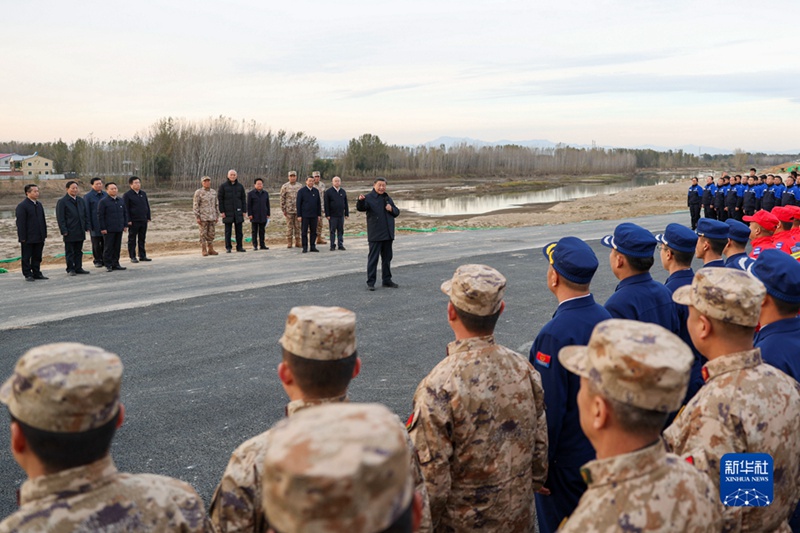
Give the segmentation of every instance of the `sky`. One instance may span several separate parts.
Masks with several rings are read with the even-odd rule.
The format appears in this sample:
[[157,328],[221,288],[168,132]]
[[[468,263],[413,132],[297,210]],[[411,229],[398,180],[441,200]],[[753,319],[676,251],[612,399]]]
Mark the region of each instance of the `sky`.
[[685,144],[752,151],[800,150],[800,3],[796,0],[657,0],[568,0],[556,3],[527,0],[422,0],[250,1],[205,2],[201,0],[126,1],[0,0],[5,22],[0,37],[0,54],[5,64],[0,77],[0,141],[38,141],[129,138],[165,116],[197,120],[221,116],[257,122],[274,130],[301,131],[323,141],[345,140],[371,132],[390,144],[417,145],[441,136],[468,137],[488,141],[545,139],[563,143],[629,147],[649,144],[674,148]]

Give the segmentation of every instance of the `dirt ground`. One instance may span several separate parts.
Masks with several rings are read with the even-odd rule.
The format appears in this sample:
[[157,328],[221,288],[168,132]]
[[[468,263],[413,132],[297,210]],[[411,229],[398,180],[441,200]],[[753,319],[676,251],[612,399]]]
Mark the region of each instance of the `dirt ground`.
[[[443,226],[473,228],[535,226],[670,213],[679,210],[686,210],[686,192],[690,180],[681,180],[666,184],[638,188],[631,191],[550,204],[535,204],[474,216],[455,216],[443,217],[421,216],[403,210],[403,200],[415,198],[422,194],[444,196],[485,194],[516,191],[520,189],[532,190],[559,185],[558,180],[514,182],[507,180],[471,182],[463,180],[437,187],[427,183],[394,181],[387,190],[402,212],[396,223],[399,228],[423,229],[440,228],[436,231],[448,231]],[[153,219],[146,234],[148,255],[154,257],[170,255],[199,253],[197,225],[191,211],[191,192],[158,192],[150,194]],[[48,238],[44,249],[45,264],[63,264],[63,258],[54,256],[63,253],[63,242],[59,239],[55,216],[49,214],[60,195],[60,190],[44,191],[41,199],[48,211]],[[351,215],[345,224],[346,239],[364,239],[366,227],[364,214],[355,211],[355,201],[358,195],[369,190],[371,185],[365,182],[345,185],[351,205]],[[266,231],[268,247],[286,247],[284,216],[280,213],[278,191],[271,192],[272,217]],[[15,219],[0,217],[0,260],[19,256],[20,251],[16,236]],[[0,210],[12,211],[19,198],[4,196],[0,201]],[[0,267],[10,270],[19,270],[19,261],[8,263],[0,263]],[[217,227],[217,240],[222,240],[224,226],[220,223]],[[244,223],[245,238],[249,237],[249,224]],[[124,239],[122,257],[127,257]],[[620,177],[608,177],[606,181],[615,181]],[[90,244],[86,243],[83,250],[90,250]],[[598,181],[589,177],[586,181]]]

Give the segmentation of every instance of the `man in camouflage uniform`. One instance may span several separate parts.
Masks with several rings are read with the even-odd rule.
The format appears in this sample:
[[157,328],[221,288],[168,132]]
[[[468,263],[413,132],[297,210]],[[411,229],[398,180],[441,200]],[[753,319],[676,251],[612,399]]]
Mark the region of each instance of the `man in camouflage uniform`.
[[[360,372],[361,362],[356,353],[355,313],[339,307],[304,306],[292,308],[287,318],[284,333],[280,340],[283,350],[283,359],[278,368],[278,375],[290,401],[286,408],[287,417],[291,420],[297,413],[326,404],[335,404],[339,407],[348,400],[347,391],[350,381]],[[262,505],[262,482],[264,455],[273,429],[271,429],[246,441],[234,451],[213,497],[210,510],[211,519],[221,532],[240,531],[265,531],[269,528]],[[415,452],[411,458],[416,487],[422,498],[423,519],[421,531],[430,531],[430,512],[427,492],[417,457]],[[409,448],[414,449],[406,434]],[[395,417],[397,423],[402,429],[402,423]]]
[[386,530],[409,532],[418,530],[422,509],[420,494],[415,494],[411,465],[411,454],[406,432],[393,413],[381,404],[330,404],[305,410],[279,423],[271,430],[264,455],[263,505],[270,524],[277,531],[288,533],[304,531],[338,531],[352,533],[373,533]]
[[419,456],[429,494],[434,532],[490,531],[527,532],[535,528],[534,492],[542,487],[547,475],[547,431],[541,378],[529,362],[521,355],[495,343],[493,332],[496,322],[504,307],[505,278],[496,270],[484,265],[462,265],[456,271],[452,279],[444,282],[440,289],[451,298],[447,307],[448,322],[457,339],[447,346],[448,354],[419,385],[414,396],[413,413],[407,425]]
[[695,346],[708,360],[703,369],[705,384],[664,432],[664,438],[674,452],[690,459],[719,488],[721,458],[728,453],[769,453],[774,460],[774,500],[764,507],[725,507],[726,529],[748,531],[789,531],[787,520],[800,498],[800,410],[800,385],[781,371],[762,362],[760,349],[753,347],[753,337],[766,292],[764,285],[749,273],[734,269],[704,269],[695,274],[692,284],[678,289],[672,296],[677,303],[689,306],[688,328]]
[[[325,184],[321,180],[320,172],[316,171],[311,173],[314,180],[314,187],[319,191],[320,199],[320,212],[324,214],[324,193],[326,189]],[[318,224],[316,244],[327,244],[323,237],[323,225],[324,217],[320,217]]]
[[11,417],[10,435],[12,455],[28,476],[20,491],[20,508],[0,524],[0,531],[16,532],[29,531],[96,531],[191,532],[213,531],[200,497],[187,483],[167,477],[147,474],[118,473],[109,452],[115,430],[123,423],[124,409],[119,400],[123,366],[117,356],[95,347],[74,343],[60,343],[36,347],[24,354],[17,363],[13,374],[0,389],[0,401],[7,406]]
[[302,185],[297,182],[297,173],[291,170],[288,174],[288,182],[282,185],[280,191],[280,206],[286,220],[288,248],[297,247],[301,247],[300,232],[300,223],[297,219],[297,211],[296,204],[298,191],[301,189]]
[[208,176],[204,176],[201,181],[202,187],[195,191],[193,199],[193,211],[200,229],[200,240],[202,248],[202,256],[219,255],[213,248],[213,243],[215,236],[215,225],[219,217],[219,206],[217,193],[211,189],[211,178]]
[[668,453],[659,436],[669,414],[680,406],[687,391],[691,367],[694,357],[688,346],[677,336],[657,324],[618,319],[610,319],[597,324],[587,346],[566,346],[559,351],[559,359],[564,367],[582,378],[577,400],[582,429],[596,450],[597,459],[586,463],[580,471],[588,486],[577,507],[559,532],[600,533],[608,531],[689,532],[703,533],[721,530],[722,510],[717,491],[709,479],[676,455]]

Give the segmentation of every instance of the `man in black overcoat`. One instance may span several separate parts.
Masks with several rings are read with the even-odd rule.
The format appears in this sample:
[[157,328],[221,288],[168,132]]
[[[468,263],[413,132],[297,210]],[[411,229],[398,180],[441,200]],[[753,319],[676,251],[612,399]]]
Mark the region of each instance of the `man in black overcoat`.
[[45,240],[47,236],[47,229],[43,205],[38,201],[39,195],[38,185],[28,184],[23,188],[27,198],[16,206],[16,222],[18,234],[18,239],[21,244],[21,252],[22,272],[26,281],[43,280],[49,279],[41,273],[40,267]]
[[237,252],[245,252],[243,238],[243,231],[242,227],[246,210],[246,196],[244,187],[238,181],[238,173],[232,169],[227,173],[227,181],[220,185],[218,192],[219,209],[225,226],[225,244],[227,253],[231,253],[232,249],[232,230],[235,226],[236,248]]
[[376,279],[378,258],[380,257],[382,268],[382,283],[383,287],[397,288],[399,284],[393,283],[390,267],[393,254],[392,245],[395,235],[395,219],[399,214],[399,210],[386,192],[386,179],[378,177],[373,184],[373,190],[366,195],[360,195],[356,205],[357,210],[366,213],[369,250],[367,268],[367,289],[373,292]]
[[82,267],[83,252],[82,247],[85,240],[85,234],[88,229],[87,210],[84,199],[78,195],[78,185],[76,181],[68,181],[66,185],[66,194],[56,203],[56,217],[60,233],[64,239],[66,268],[67,273],[71,276],[90,273]]

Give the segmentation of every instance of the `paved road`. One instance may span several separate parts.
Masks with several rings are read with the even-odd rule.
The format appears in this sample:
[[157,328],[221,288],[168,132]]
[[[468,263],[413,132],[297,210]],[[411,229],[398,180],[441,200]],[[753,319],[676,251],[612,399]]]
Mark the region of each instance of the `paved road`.
[[[527,228],[399,236],[395,246],[394,278],[402,288],[365,291],[366,241],[350,240],[347,251],[302,255],[295,250],[281,249],[215,257],[178,256],[132,266],[124,272],[93,271],[93,275],[69,278],[63,271],[47,270],[51,280],[26,284],[18,273],[0,276],[0,378],[9,375],[17,358],[28,348],[45,342],[74,341],[103,346],[121,355],[125,366],[122,397],[127,409],[127,421],[117,434],[112,451],[119,468],[135,472],[154,472],[181,478],[195,485],[207,503],[234,447],[265,429],[282,417],[286,398],[274,373],[280,358],[279,338],[288,309],[295,305],[321,304],[346,306],[358,313],[358,351],[364,365],[350,388],[353,400],[383,402],[403,418],[408,414],[416,385],[439,360],[452,336],[444,317],[445,299],[438,287],[463,262],[482,262],[496,267],[508,277],[507,308],[498,325],[498,341],[514,349],[530,342],[555,309],[555,300],[543,284],[547,264],[539,249],[548,242],[570,234],[590,240],[601,262],[592,290],[601,303],[612,293],[616,284],[607,264],[608,250],[596,242],[619,222],[600,222]],[[25,476],[6,452],[0,464],[0,517],[14,510],[15,491]],[[661,231],[669,222],[684,222],[685,214],[638,218],[636,222],[653,231]],[[0,446],[8,446],[7,424],[0,424]],[[662,282],[667,276],[656,264],[653,275]]]

